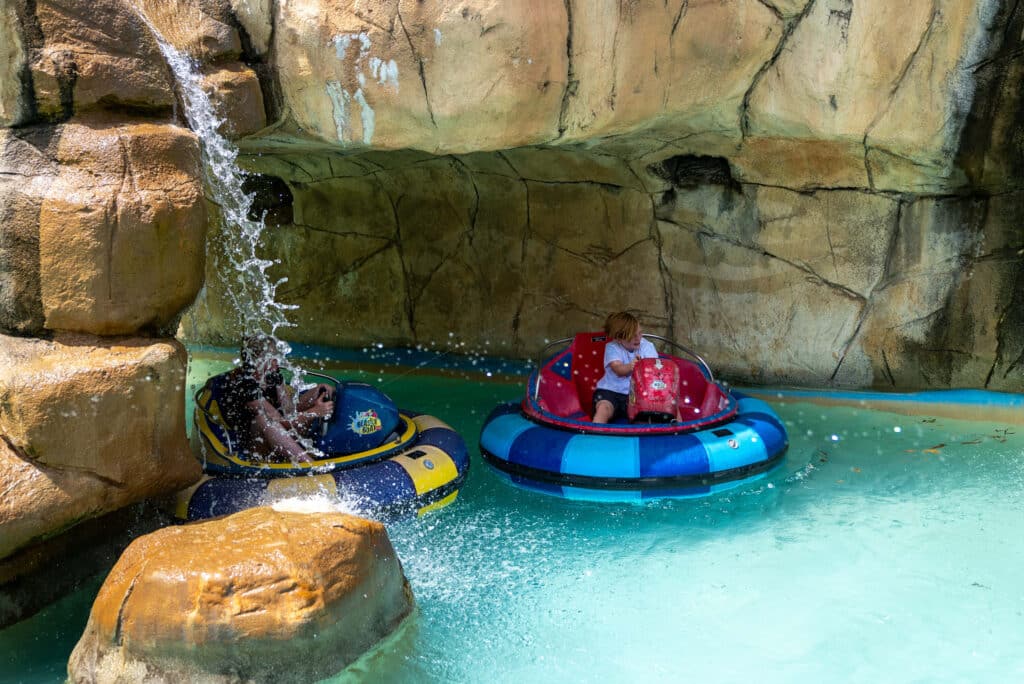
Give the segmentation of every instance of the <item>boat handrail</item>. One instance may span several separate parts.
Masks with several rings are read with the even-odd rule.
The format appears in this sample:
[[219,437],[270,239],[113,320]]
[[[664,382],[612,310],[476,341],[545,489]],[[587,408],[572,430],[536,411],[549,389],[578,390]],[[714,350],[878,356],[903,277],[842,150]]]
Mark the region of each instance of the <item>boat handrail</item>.
[[[205,388],[205,384],[197,390],[194,396],[194,409],[200,411],[210,423],[220,428],[223,432],[223,437],[226,442],[227,449],[229,453],[234,453],[235,449],[232,443],[231,432],[231,428],[222,420],[209,411],[199,400]],[[199,440],[202,441],[201,435]],[[205,461],[205,453],[204,455],[204,463]]]
[[557,345],[560,345],[572,341],[576,338],[573,336],[550,342],[543,347],[539,353],[537,363],[537,372],[533,395],[532,399],[537,400],[539,396],[541,372],[540,371],[543,365],[547,350]]
[[302,370],[302,375],[304,379],[306,375],[307,376],[312,376],[324,380],[328,381],[331,385],[337,388],[340,383],[338,379],[331,376],[313,371]]
[[[691,357],[695,359],[705,372],[710,382],[715,382],[712,370],[707,362],[696,352],[668,338],[653,334],[643,334],[644,338],[657,340],[665,343]],[[540,371],[543,365],[548,350],[552,347],[573,341],[576,337],[568,337],[562,339],[553,341],[545,345],[540,352],[537,367],[536,381],[534,385],[532,398],[535,402],[539,397],[541,375]]]

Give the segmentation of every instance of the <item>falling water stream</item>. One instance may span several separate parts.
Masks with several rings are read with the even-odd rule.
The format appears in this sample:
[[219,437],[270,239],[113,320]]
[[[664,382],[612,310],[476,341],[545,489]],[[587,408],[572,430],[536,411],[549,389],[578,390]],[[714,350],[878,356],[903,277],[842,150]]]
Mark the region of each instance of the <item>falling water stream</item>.
[[[225,120],[217,115],[212,100],[204,88],[198,63],[189,55],[170,44],[143,11],[138,10],[141,20],[148,26],[176,80],[184,114],[190,127],[200,140],[205,182],[210,201],[218,208],[221,220],[216,240],[207,239],[207,245],[216,244],[216,249],[207,249],[208,258],[213,258],[217,276],[228,280],[224,289],[232,305],[236,326],[244,334],[262,333],[270,336],[274,343],[268,351],[281,368],[290,372],[291,383],[297,390],[302,386],[304,372],[289,355],[290,346],[277,335],[280,330],[293,325],[287,318],[287,312],[299,307],[277,301],[277,288],[288,280],[284,277],[272,282],[267,271],[276,261],[259,257],[258,250],[265,225],[264,216],[253,218],[253,197],[243,189],[244,174],[237,165],[238,149],[219,132]],[[294,431],[291,435],[309,451],[315,451],[310,440]]]
[[276,289],[288,279],[271,281],[266,271],[276,262],[258,256],[258,247],[264,227],[263,218],[251,218],[253,197],[243,190],[244,175],[237,166],[238,149],[218,131],[225,121],[217,115],[210,97],[203,88],[199,66],[191,57],[168,43],[153,24],[143,15],[177,81],[186,119],[201,143],[205,180],[211,199],[220,211],[223,225],[218,236],[222,249],[214,253],[215,258],[226,258],[229,264],[217,264],[216,273],[235,279],[227,289],[241,328],[248,332],[262,331],[276,337],[279,329],[291,326],[285,312],[298,306],[279,303],[276,299]]

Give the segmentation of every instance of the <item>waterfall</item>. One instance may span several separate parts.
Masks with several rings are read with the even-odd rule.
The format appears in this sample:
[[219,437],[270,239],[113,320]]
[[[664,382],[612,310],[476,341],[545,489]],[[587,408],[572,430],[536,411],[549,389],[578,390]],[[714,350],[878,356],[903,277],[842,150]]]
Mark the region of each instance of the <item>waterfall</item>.
[[[167,42],[141,10],[138,14],[150,29],[177,82],[185,116],[190,127],[200,140],[205,180],[209,199],[219,208],[223,223],[221,234],[223,242],[214,262],[216,273],[234,277],[235,282],[228,283],[227,294],[234,306],[239,326],[244,333],[263,332],[277,339],[278,329],[294,325],[287,320],[286,311],[299,307],[276,302],[276,290],[287,278],[271,282],[266,270],[276,262],[258,257],[257,248],[264,226],[263,216],[256,220],[250,218],[253,197],[243,190],[243,175],[237,165],[238,149],[217,130],[225,122],[216,113],[210,98],[202,86],[199,64],[188,55]],[[216,262],[225,254],[229,262],[226,269]]]
[[[217,130],[225,121],[216,114],[209,94],[203,89],[198,62],[169,43],[140,8],[138,16],[148,26],[176,80],[185,116],[190,128],[199,137],[208,199],[219,208],[221,215],[220,243],[214,257],[215,272],[222,277],[235,279],[225,289],[234,307],[237,322],[243,334],[262,333],[270,336],[274,342],[272,354],[282,368],[292,372],[291,384],[297,391],[304,386],[302,368],[287,357],[291,347],[277,336],[279,329],[294,325],[287,320],[286,312],[299,306],[276,302],[276,290],[287,278],[271,282],[266,270],[277,262],[258,257],[257,249],[265,224],[262,216],[257,220],[249,218],[254,198],[243,190],[243,174],[237,166],[238,149]],[[312,441],[292,430],[291,435],[309,451],[315,452]],[[228,259],[227,265],[218,263],[222,254]]]

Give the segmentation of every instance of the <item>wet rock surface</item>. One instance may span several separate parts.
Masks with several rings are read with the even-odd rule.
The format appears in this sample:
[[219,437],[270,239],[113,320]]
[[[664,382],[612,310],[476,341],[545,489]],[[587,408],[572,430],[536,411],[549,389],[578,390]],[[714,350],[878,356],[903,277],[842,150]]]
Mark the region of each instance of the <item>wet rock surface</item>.
[[84,634],[69,661],[69,678],[75,682],[153,681],[168,682],[198,679],[214,682],[311,682],[338,672],[399,625],[413,608],[413,596],[382,524],[340,513],[293,513],[258,507],[222,519],[164,529],[136,540],[121,557],[98,594]]

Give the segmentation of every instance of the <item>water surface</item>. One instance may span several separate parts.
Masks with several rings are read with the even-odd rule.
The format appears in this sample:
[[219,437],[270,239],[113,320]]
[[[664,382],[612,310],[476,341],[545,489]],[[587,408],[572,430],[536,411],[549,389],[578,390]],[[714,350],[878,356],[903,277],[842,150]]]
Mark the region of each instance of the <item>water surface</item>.
[[[1024,676],[1024,595],[1018,577],[1024,562],[1024,439],[1018,426],[889,413],[787,400],[773,403],[790,431],[791,445],[782,465],[760,481],[708,498],[624,504],[567,501],[509,486],[482,463],[475,445],[483,419],[497,402],[517,397],[521,378],[471,367],[446,371],[382,367],[362,372],[345,367],[343,375],[377,384],[402,406],[440,416],[465,435],[474,457],[468,480],[456,503],[433,515],[388,525],[417,600],[419,610],[395,638],[331,681],[404,682],[606,682],[705,680],[779,682],[945,681],[1020,681]],[[65,662],[85,623],[95,586],[0,634],[0,682],[63,682]],[[196,355],[190,374],[192,385],[230,365],[230,355]]]

